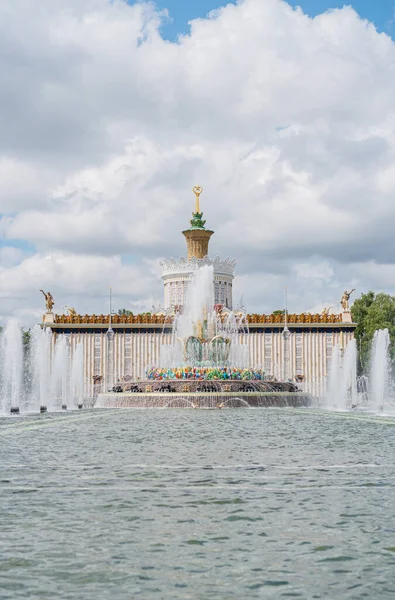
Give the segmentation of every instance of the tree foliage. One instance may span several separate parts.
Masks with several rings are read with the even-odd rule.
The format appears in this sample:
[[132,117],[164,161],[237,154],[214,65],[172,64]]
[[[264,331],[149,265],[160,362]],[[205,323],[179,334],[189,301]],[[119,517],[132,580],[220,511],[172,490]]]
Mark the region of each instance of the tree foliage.
[[123,308],[124,309],[119,309],[117,314],[120,316],[133,316],[133,312],[127,309]]
[[356,299],[351,308],[352,320],[358,324],[355,331],[355,336],[359,352],[359,370],[363,372],[367,371],[369,363],[370,353],[371,346],[375,331],[379,329],[389,329],[391,344],[390,348],[392,360],[395,360],[395,297],[382,293],[376,295],[372,290],[366,294],[362,294],[360,298]]
[[26,349],[30,345],[31,333],[30,329],[28,330],[23,330],[23,345]]

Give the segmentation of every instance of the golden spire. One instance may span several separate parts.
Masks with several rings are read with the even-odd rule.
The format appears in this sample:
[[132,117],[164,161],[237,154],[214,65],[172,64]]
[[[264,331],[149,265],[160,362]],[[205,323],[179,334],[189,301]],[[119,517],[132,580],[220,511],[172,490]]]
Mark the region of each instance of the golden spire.
[[196,197],[196,201],[195,212],[196,213],[200,214],[200,196],[203,191],[203,190],[202,186],[198,185],[197,185],[192,188],[192,190]]
[[195,194],[196,200],[195,212],[192,213],[192,218],[190,221],[190,228],[182,232],[187,241],[188,253],[188,261],[193,258],[202,259],[208,255],[208,245],[210,237],[215,232],[205,229],[205,225],[206,221],[203,218],[203,214],[200,209],[200,196],[203,191],[202,185],[195,185],[192,189],[193,193]]

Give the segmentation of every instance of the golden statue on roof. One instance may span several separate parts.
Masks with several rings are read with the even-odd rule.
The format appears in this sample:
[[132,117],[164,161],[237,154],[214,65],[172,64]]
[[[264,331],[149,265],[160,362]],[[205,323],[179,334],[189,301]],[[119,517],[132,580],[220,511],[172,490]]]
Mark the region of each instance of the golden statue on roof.
[[343,296],[342,294],[341,301],[340,301],[343,311],[345,312],[349,311],[349,300],[351,295],[355,290],[356,289],[352,289],[350,292],[344,291]]
[[46,304],[46,312],[51,314],[55,303],[52,294],[49,292],[44,292],[44,291],[40,289],[39,291],[42,292],[45,298]]

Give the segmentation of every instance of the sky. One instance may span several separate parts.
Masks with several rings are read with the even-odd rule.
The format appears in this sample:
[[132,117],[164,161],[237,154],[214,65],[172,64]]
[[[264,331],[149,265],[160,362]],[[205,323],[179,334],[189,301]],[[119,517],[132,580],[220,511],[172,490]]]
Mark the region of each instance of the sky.
[[0,4],[0,324],[13,315],[26,327],[40,320],[46,303],[39,289],[52,292],[58,314],[71,305],[82,314],[107,312],[109,288],[113,289],[113,307],[143,312],[164,302],[158,261],[163,257],[186,255],[185,241],[180,232],[187,227],[194,205],[193,184],[204,186],[201,203],[208,226],[216,231],[210,242],[210,255],[237,258],[234,301],[241,301],[249,312],[269,312],[282,307],[286,284],[290,312],[314,312],[330,306],[337,313],[343,290],[356,288],[355,297],[370,289],[395,294],[395,84],[394,1],[355,0],[350,6],[331,0],[246,0],[221,6],[220,0],[138,2],[119,0],[4,0]]
[[[395,35],[395,0],[356,0],[352,1],[334,0],[289,0],[288,4],[294,7],[301,7],[304,13],[313,17],[332,9],[340,9],[350,4],[362,19],[366,19],[373,23],[379,31],[384,32],[391,36]],[[186,35],[189,31],[189,21],[198,18],[205,18],[208,13],[220,7],[230,3],[237,4],[236,0],[232,2],[221,2],[217,0],[159,0],[155,3],[159,10],[167,10],[168,16],[161,28],[162,36],[174,41],[180,33]],[[129,4],[134,4],[134,0],[130,0]],[[263,4],[267,0],[262,0]]]

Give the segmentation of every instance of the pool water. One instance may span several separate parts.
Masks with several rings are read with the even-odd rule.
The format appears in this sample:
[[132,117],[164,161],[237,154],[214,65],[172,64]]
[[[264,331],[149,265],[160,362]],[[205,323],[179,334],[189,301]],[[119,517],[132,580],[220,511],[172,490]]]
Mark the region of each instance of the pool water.
[[215,600],[267,598],[383,599],[395,597],[395,419],[375,417],[369,414],[329,413],[306,409],[164,410],[95,410],[0,419],[0,598],[93,600],[104,599],[205,599]]

